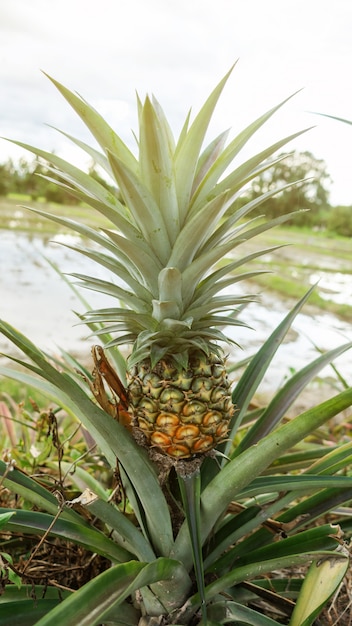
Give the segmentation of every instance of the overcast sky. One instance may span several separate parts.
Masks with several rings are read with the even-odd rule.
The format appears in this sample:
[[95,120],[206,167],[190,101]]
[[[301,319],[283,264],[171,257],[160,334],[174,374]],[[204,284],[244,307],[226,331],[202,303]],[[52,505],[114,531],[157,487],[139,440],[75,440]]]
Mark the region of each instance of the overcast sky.
[[[233,135],[269,108],[297,90],[303,88],[250,144],[249,153],[254,153],[284,135],[312,125],[318,126],[290,145],[290,149],[310,150],[316,158],[323,159],[334,182],[331,188],[331,203],[352,204],[352,127],[312,115],[312,110],[352,119],[352,0],[142,0],[0,0],[0,135],[16,139],[54,151],[82,166],[80,155],[57,133],[46,125],[51,124],[87,141],[88,137],[80,121],[41,71],[42,69],[73,90],[77,91],[106,117],[123,139],[133,145],[131,129],[136,129],[136,90],[142,98],[146,92],[154,93],[163,106],[176,135],[189,108],[197,110],[214,86],[238,57],[238,63],[226,87],[214,118],[212,135],[231,126]],[[0,162],[19,155],[19,150],[0,140]]]

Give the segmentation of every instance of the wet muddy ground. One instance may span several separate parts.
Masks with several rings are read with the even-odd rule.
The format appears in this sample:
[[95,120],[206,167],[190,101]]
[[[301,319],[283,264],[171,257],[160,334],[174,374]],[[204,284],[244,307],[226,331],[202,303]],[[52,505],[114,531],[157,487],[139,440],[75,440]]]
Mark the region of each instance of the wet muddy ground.
[[[95,342],[84,325],[79,324],[74,311],[81,313],[87,309],[48,263],[47,259],[56,264],[63,273],[78,272],[103,276],[104,271],[85,258],[66,247],[57,244],[58,240],[73,246],[77,243],[77,238],[70,235],[51,235],[50,239],[43,236],[31,236],[20,231],[0,230],[0,317],[13,325],[43,350],[56,353],[62,348],[84,359],[89,357],[91,345]],[[304,366],[317,355],[316,346],[325,351],[352,339],[352,322],[314,308],[308,304],[297,318],[283,345],[279,349],[271,368],[270,374],[264,382],[264,386],[277,387],[291,372]],[[307,289],[319,280],[318,290],[320,295],[336,302],[352,304],[352,246],[350,254],[335,256],[332,250],[330,255],[321,256],[316,248],[308,243],[304,246],[284,248],[274,254],[279,266],[270,267],[275,273],[285,264],[293,276],[298,260],[301,269],[306,270],[296,278],[306,283]],[[260,301],[249,305],[240,317],[252,328],[231,328],[231,336],[241,347],[231,349],[231,359],[238,361],[255,352],[280,322],[294,304],[294,300],[280,297],[252,283],[241,283],[235,287],[240,293],[261,291]],[[80,289],[90,308],[112,305],[112,300],[97,293]],[[350,384],[352,384],[352,350],[337,359],[336,364]],[[13,354],[13,347],[0,335],[0,352]],[[332,374],[331,367],[324,370],[325,377]],[[265,260],[272,264],[271,254]]]

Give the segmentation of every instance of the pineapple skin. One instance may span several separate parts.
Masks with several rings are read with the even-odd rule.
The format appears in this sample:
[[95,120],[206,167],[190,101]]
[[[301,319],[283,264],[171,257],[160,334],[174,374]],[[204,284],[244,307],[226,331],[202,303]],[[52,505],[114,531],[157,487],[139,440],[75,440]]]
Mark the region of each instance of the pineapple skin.
[[227,437],[229,422],[234,413],[234,409],[231,398],[230,385],[224,362],[219,356],[212,353],[206,355],[198,349],[189,352],[188,369],[181,367],[171,355],[167,355],[153,367],[149,358],[145,359],[134,366],[128,373],[128,390],[135,429],[144,435],[145,444],[175,459],[187,459],[208,452]]

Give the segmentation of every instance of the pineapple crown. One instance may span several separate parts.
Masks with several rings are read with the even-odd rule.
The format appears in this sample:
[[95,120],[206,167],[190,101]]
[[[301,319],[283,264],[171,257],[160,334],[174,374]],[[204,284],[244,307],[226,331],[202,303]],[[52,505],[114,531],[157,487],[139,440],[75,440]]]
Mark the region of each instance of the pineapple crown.
[[116,191],[56,155],[20,142],[15,143],[33,152],[49,164],[47,178],[68,189],[78,199],[98,211],[111,222],[111,228],[104,228],[99,231],[72,220],[33,209],[38,213],[70,228],[99,245],[99,249],[92,247],[75,247],[78,251],[97,262],[119,280],[105,280],[81,274],[72,274],[83,286],[116,297],[120,306],[90,311],[84,315],[84,321],[102,332],[109,331],[114,338],[109,345],[134,343],[131,364],[151,354],[154,361],[169,352],[181,360],[191,347],[208,352],[218,350],[217,343],[228,339],[221,330],[224,326],[241,324],[236,315],[237,308],[248,301],[250,297],[225,293],[233,284],[260,271],[239,273],[240,267],[269,250],[262,250],[243,257],[228,256],[237,246],[287,218],[282,216],[267,223],[244,219],[261,202],[281,190],[274,190],[236,209],[235,203],[243,187],[256,176],[279,161],[271,156],[302,131],[278,141],[228,173],[231,163],[252,136],[288,99],[271,109],[251,124],[226,146],[228,132],[222,133],[203,149],[204,139],[217,102],[233,68],[232,67],[210,95],[192,123],[188,114],[176,143],[161,106],[155,98],[147,96],[143,103],[137,97],[139,120],[138,159],[104,119],[83,99],[53,79],[49,78],[84,122],[100,146],[100,151],[67,134],[62,133],[86,152],[114,182]]

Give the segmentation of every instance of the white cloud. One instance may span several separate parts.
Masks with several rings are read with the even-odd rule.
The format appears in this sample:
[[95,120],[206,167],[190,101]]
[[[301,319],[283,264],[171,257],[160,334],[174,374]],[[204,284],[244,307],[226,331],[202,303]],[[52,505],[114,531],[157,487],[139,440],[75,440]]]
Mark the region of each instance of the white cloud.
[[[81,94],[107,117],[126,142],[131,138],[131,127],[136,128],[135,89],[143,97],[146,91],[155,93],[177,132],[190,106],[196,111],[210,90],[239,56],[240,60],[221,100],[214,122],[214,132],[230,126],[236,131],[295,90],[304,87],[304,91],[285,107],[258,137],[264,143],[313,123],[319,127],[294,144],[325,160],[335,183],[332,201],[352,203],[349,169],[352,130],[331,121],[309,115],[304,111],[315,110],[352,118],[352,92],[350,83],[352,52],[350,29],[352,10],[351,0],[336,0],[333,4],[325,0],[266,0],[143,0],[98,0],[64,0],[48,2],[44,0],[1,0],[0,8],[0,134],[40,145],[46,149],[65,150],[62,139],[44,125],[49,123],[88,140],[81,123],[49,82],[40,72],[41,68]],[[0,142],[0,163],[11,153],[10,143]]]

